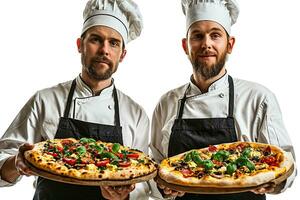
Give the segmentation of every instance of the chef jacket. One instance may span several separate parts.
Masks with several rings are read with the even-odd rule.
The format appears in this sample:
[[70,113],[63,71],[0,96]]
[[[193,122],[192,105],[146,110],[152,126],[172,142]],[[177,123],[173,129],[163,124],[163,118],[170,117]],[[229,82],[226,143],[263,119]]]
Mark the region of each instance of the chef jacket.
[[[194,84],[192,80],[187,84],[172,90],[163,95],[155,109],[153,114],[151,130],[151,144],[150,142],[151,153],[155,160],[158,162],[167,157],[168,153],[170,135],[173,124],[178,115],[180,102],[183,97],[185,92],[190,84],[190,88],[187,92],[187,97],[182,118],[226,118],[228,114],[229,91],[228,74],[225,75],[213,83],[208,89],[208,93],[202,93],[200,89]],[[270,90],[259,84],[234,78],[234,106],[233,117],[235,120],[235,128],[238,140],[243,140],[241,135],[245,135],[250,141],[273,144],[278,146],[289,152],[294,156],[293,146],[283,123],[281,111],[275,96]],[[295,177],[296,171],[296,166],[293,175],[288,179],[286,184],[282,191],[290,186]]]
[[[0,141],[0,169],[8,157],[17,154],[19,146],[24,142],[33,143],[48,139],[53,139],[57,129],[60,117],[64,115],[68,95],[72,81],[59,84],[56,86],[39,91],[28,101],[16,117],[5,133]],[[76,88],[73,96],[73,100],[68,117],[84,121],[101,124],[115,125],[114,114],[115,116],[113,93],[114,83],[101,91],[100,95],[95,96],[92,91],[83,81],[79,75],[76,79]],[[118,99],[119,101],[120,123],[122,130],[123,145],[140,150],[148,155],[149,127],[149,120],[143,108],[126,95],[119,90],[117,90]],[[130,193],[130,199],[148,199],[148,195],[149,189],[147,183],[138,183],[134,191]],[[0,178],[0,186],[9,186],[15,184],[4,181]],[[19,178],[16,182],[20,180]]]

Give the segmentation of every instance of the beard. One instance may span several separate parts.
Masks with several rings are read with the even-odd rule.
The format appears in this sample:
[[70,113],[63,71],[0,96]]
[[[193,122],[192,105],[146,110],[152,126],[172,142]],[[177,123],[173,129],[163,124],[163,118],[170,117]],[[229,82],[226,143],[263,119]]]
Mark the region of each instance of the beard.
[[224,66],[226,61],[227,55],[225,50],[220,56],[220,58],[216,60],[216,63],[209,65],[200,61],[197,59],[196,59],[193,61],[191,61],[193,66],[194,71],[199,74],[205,79],[203,80],[207,80],[218,75]]
[[[116,63],[115,67],[111,60],[110,60],[104,56],[98,56],[93,58],[92,57],[90,64],[88,65],[84,65],[85,70],[90,78],[95,80],[100,81],[109,79],[112,75],[117,69],[118,65],[118,63]],[[108,65],[108,69],[104,70],[106,71],[96,69],[98,68],[97,66],[99,62],[103,62],[107,64]],[[84,59],[83,57],[82,59]]]

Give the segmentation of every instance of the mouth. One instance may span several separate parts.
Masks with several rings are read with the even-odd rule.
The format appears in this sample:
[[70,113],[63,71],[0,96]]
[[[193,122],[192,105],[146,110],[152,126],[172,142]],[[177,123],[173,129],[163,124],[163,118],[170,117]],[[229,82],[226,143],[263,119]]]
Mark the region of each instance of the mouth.
[[205,58],[212,57],[216,57],[216,55],[212,54],[203,54],[198,56],[201,58]]
[[112,63],[110,61],[101,59],[102,60],[94,60],[95,63],[100,64],[104,64],[109,65]]
[[212,54],[207,54],[203,55],[199,55],[198,58],[199,59],[203,61],[208,61],[214,58],[216,58],[216,55]]

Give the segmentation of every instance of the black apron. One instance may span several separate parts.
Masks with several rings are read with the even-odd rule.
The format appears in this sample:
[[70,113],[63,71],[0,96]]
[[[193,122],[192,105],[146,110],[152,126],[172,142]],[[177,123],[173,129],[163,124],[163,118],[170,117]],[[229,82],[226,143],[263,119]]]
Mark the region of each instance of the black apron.
[[[168,152],[168,157],[173,156],[192,149],[197,149],[206,147],[209,145],[213,145],[223,143],[233,142],[237,141],[237,138],[235,130],[235,124],[233,116],[234,98],[234,87],[232,77],[228,75],[229,89],[229,113],[227,118],[190,118],[182,119],[183,112],[186,99],[187,99],[186,94],[189,88],[189,86],[186,90],[180,105],[178,117],[175,121],[173,125],[169,143]],[[262,200],[266,199],[265,195],[257,195],[251,192],[243,192],[245,193],[212,195],[210,194],[186,194],[182,197],[178,197],[175,199],[186,200],[202,200],[200,199],[210,200]]]
[[[117,92],[114,86],[113,93],[114,100],[115,106],[115,126],[102,124],[92,123],[87,122],[74,119],[68,117],[73,96],[76,86],[76,82],[74,79],[68,96],[68,98],[66,107],[63,118],[61,116],[55,138],[65,138],[72,137],[78,139],[85,137],[93,138],[97,140],[101,140],[106,142],[110,142],[123,144],[122,133],[122,129],[120,125],[119,110]],[[37,186],[36,191],[34,196],[34,200],[78,200],[82,199],[89,200],[97,200],[104,199],[101,194],[100,186],[85,186],[69,184],[54,181],[39,177],[37,182]]]

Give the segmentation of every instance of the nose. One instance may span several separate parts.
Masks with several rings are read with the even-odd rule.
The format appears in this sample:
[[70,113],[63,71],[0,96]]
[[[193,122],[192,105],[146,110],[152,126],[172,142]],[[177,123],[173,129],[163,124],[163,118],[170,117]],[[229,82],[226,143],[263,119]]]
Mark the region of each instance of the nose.
[[211,41],[209,37],[205,36],[203,39],[203,41],[201,47],[203,50],[207,49],[211,49],[212,48],[211,45]]
[[109,42],[108,41],[104,41],[101,45],[100,47],[99,45],[99,51],[100,55],[106,55],[106,57],[109,53]]

